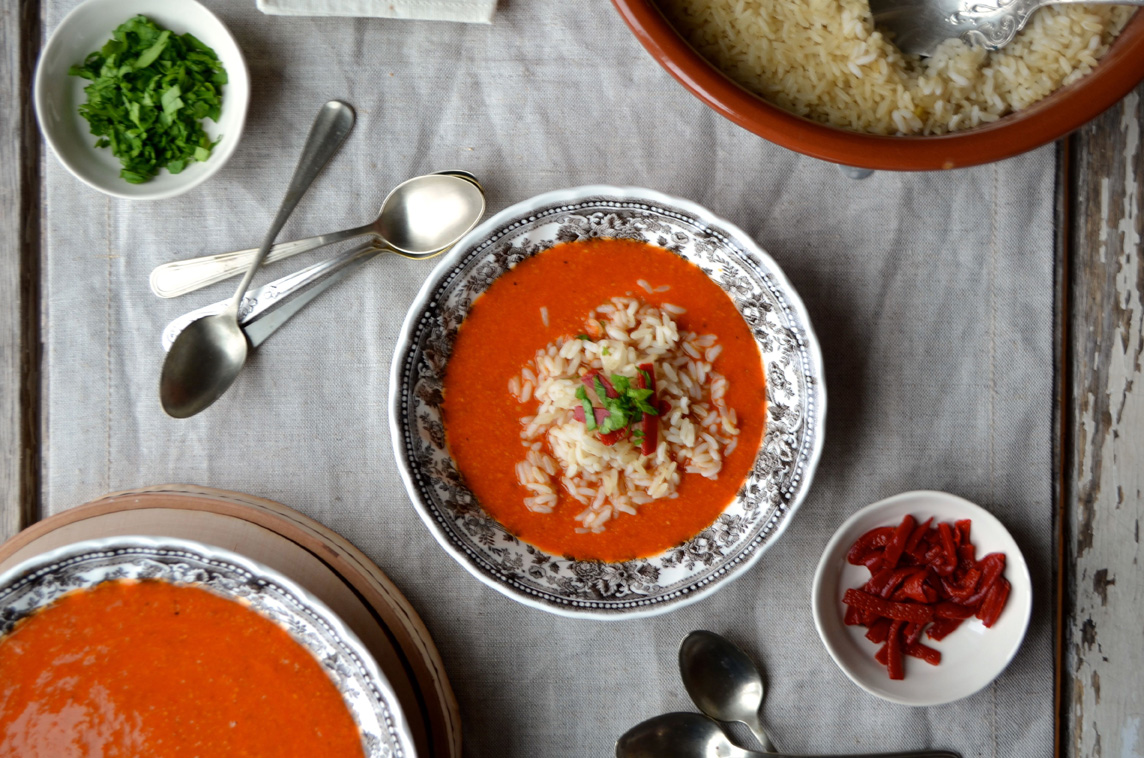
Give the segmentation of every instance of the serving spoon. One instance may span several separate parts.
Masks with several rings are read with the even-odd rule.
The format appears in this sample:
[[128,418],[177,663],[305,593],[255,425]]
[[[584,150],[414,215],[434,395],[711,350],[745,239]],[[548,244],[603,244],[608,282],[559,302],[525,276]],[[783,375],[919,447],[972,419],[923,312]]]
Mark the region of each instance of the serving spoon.
[[765,692],[762,674],[745,652],[722,636],[706,630],[696,630],[687,635],[681,643],[678,656],[681,676],[684,686],[695,705],[709,717],[725,722],[739,722],[745,724],[767,752],[776,752],[777,749],[762,725],[761,712]]
[[353,127],[355,117],[352,107],[338,101],[329,101],[321,108],[313,124],[277,215],[233,296],[220,313],[200,318],[189,324],[172,344],[162,366],[159,391],[161,404],[165,412],[176,418],[187,418],[204,410],[224,394],[240,373],[248,354],[248,342],[238,322],[239,308],[248,287],[285,222],[319,172],[341,145]]
[[[159,297],[170,298],[189,293],[236,275],[249,265],[258,252],[257,248],[210,255],[162,264],[152,270],[149,281],[152,291]],[[384,241],[396,252],[400,252],[399,246],[391,241],[400,235],[394,232],[392,207],[387,210],[388,197],[383,202],[376,219],[368,224],[343,231],[272,245],[263,264],[277,261],[324,246],[368,235]],[[479,185],[474,175],[466,171],[452,170],[443,173],[466,179]]]
[[1011,42],[1028,21],[1033,12],[1045,5],[1061,3],[1144,5],[1143,0],[875,0],[868,0],[874,22],[903,53],[931,56],[944,41],[957,39],[992,50],[998,50]]
[[619,738],[615,751],[617,758],[662,758],[667,755],[676,758],[961,758],[958,754],[943,750],[932,750],[863,754],[835,754],[827,756],[795,756],[784,753],[768,753],[745,750],[732,744],[717,722],[701,714],[678,712],[654,717],[638,724]]
[[[379,254],[387,252],[416,260],[432,258],[451,248],[478,223],[486,208],[483,189],[475,177],[467,172],[450,171],[412,178],[394,188],[382,203],[382,211],[393,239],[373,240],[248,292],[240,309],[240,323],[251,347],[257,347],[285,322],[321,293]],[[222,311],[227,305],[227,301],[221,301],[186,314],[170,322],[163,331],[162,344],[166,350],[187,326],[198,319]]]

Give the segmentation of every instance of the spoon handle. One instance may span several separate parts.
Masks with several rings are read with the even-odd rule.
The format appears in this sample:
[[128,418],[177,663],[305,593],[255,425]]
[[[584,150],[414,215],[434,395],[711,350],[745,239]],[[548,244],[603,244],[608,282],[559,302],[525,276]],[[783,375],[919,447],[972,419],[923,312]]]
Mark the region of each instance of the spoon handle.
[[[164,298],[180,296],[237,275],[249,267],[258,252],[258,247],[242,250],[187,259],[164,264],[156,267],[150,274],[150,286],[155,295]],[[372,223],[357,228],[275,244],[270,249],[262,264],[277,261],[328,245],[366,235],[374,231]]]
[[[268,283],[245,293],[239,312],[238,320],[254,347],[260,344],[283,322],[319,293],[357,267],[350,264],[363,263],[382,250],[371,242],[354,247],[335,256]],[[163,350],[168,350],[176,337],[189,324],[203,317],[223,312],[230,301],[223,300],[189,312],[171,321],[163,330],[161,340]],[[272,328],[257,327],[253,336],[249,330],[262,319],[280,311],[285,313]],[[306,301],[296,305],[293,299],[304,296]]]
[[281,304],[252,319],[242,322],[242,326],[252,347],[257,347],[284,323],[325,290],[344,279],[363,264],[386,250],[371,243],[367,243],[314,266],[305,278],[296,282],[288,298],[279,301]]
[[348,105],[339,101],[328,101],[321,109],[312,126],[278,212],[252,262],[230,302],[229,308],[236,314],[246,291],[254,276],[266,257],[275,239],[289,216],[320,171],[338,149],[353,127],[355,116],[353,109]]

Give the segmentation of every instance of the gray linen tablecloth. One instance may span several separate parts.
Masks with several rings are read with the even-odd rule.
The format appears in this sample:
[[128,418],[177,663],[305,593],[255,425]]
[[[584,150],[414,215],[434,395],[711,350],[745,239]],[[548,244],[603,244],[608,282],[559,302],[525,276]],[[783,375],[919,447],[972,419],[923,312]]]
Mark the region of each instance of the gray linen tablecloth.
[[[695,627],[724,633],[764,663],[770,676],[765,716],[783,749],[802,752],[949,747],[967,756],[1046,756],[1052,748],[1051,473],[1054,152],[1049,148],[992,166],[938,174],[878,173],[861,183],[844,178],[837,168],[774,146],[718,117],[677,85],[641,48],[606,0],[532,3],[502,0],[491,26],[405,21],[265,17],[248,1],[205,0],[233,30],[252,68],[253,98],[243,143],[220,174],[181,198],[149,203],[112,200],[78,183],[47,153],[45,231],[45,508],[52,514],[114,490],[181,481],[248,492],[293,506],[345,535],[375,560],[417,607],[440,649],[461,707],[467,756],[607,756],[625,728],[667,710],[692,710],[675,669],[678,642]],[[329,98],[345,99],[359,112],[354,134],[296,211],[282,239],[346,228],[371,220],[388,188],[409,176],[452,167],[472,170],[486,183],[491,213],[542,191],[590,183],[646,186],[699,202],[753,235],[782,265],[806,302],[825,354],[829,403],[825,453],[810,495],[782,538],[749,573],[707,600],[658,618],[612,623],[565,619],[521,606],[481,584],[439,549],[409,504],[392,460],[386,408],[388,365],[403,315],[432,264],[378,259],[310,307],[259,350],[232,391],[206,413],[185,422],[165,417],[157,401],[160,329],[174,316],[232,293],[232,282],[176,300],[160,301],[147,288],[151,267],[176,258],[257,245],[275,211],[316,108]],[[1032,628],[1016,660],[992,686],[953,705],[920,710],[883,702],[850,684],[816,637],[809,608],[810,578],[834,527],[859,507],[903,489],[946,489],[985,505],[1012,530],[1030,563],[1036,592]],[[46,1],[44,27],[51,31],[74,2]],[[260,283],[326,254],[316,253],[261,273]]]

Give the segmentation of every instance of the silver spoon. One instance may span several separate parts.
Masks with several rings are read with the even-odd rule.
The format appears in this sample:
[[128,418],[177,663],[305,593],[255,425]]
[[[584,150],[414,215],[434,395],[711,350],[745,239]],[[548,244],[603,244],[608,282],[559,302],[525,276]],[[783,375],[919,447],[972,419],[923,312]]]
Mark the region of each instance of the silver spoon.
[[[237,275],[248,266],[257,253],[258,249],[242,250],[199,257],[163,264],[152,270],[149,281],[152,291],[159,297],[170,298],[182,295]],[[393,243],[392,218],[386,214],[386,203],[384,201],[376,219],[368,224],[348,230],[272,245],[263,264],[277,261],[327,245],[367,235],[377,238],[390,240],[390,247],[398,248]],[[470,172],[455,170],[446,173],[476,182],[475,178]]]
[[957,39],[992,50],[1000,49],[1011,42],[1028,21],[1033,12],[1045,5],[1061,3],[1144,5],[1144,0],[868,0],[874,22],[903,53],[931,56],[944,41]]
[[767,753],[745,750],[734,745],[716,722],[701,714],[680,712],[661,715],[638,724],[619,738],[615,751],[617,758],[663,758],[668,755],[674,758],[961,758],[957,753],[941,750],[931,750],[854,755],[838,754],[827,756],[793,756],[783,753]]
[[678,656],[682,682],[691,699],[702,712],[714,719],[726,722],[740,722],[746,725],[767,752],[777,752],[776,748],[763,727],[760,713],[765,693],[761,672],[742,650],[726,639],[710,631],[696,630],[687,635],[681,643]]
[[[484,192],[476,178],[466,172],[442,172],[407,180],[392,190],[382,205],[382,213],[387,217],[397,239],[368,242],[246,293],[241,307],[239,320],[251,347],[257,347],[281,325],[322,292],[380,253],[391,252],[412,259],[427,259],[448,250],[473,228],[483,215],[485,207]],[[162,344],[166,350],[185,327],[199,318],[223,311],[228,301],[221,301],[184,315],[172,321],[163,331]]]
[[238,311],[246,290],[286,220],[318,173],[345,140],[353,126],[355,118],[351,107],[338,101],[330,101],[323,106],[313,123],[284,199],[270,228],[233,297],[222,313],[199,319],[188,326],[173,343],[165,359],[160,376],[160,399],[164,410],[173,417],[186,418],[195,415],[211,405],[229,388],[243,367],[248,351],[248,342],[238,323]]

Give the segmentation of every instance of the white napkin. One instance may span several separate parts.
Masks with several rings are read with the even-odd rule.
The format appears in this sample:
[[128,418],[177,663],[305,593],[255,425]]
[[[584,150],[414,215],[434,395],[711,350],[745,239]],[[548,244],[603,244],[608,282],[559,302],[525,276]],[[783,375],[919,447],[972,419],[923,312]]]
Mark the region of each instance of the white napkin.
[[496,4],[496,0],[257,0],[257,7],[264,13],[272,15],[371,17],[453,21],[472,23],[490,23]]

